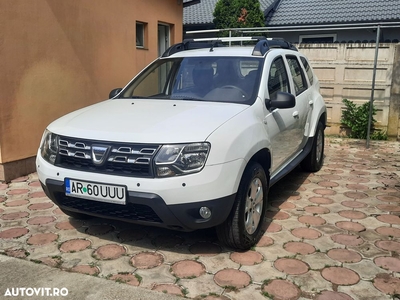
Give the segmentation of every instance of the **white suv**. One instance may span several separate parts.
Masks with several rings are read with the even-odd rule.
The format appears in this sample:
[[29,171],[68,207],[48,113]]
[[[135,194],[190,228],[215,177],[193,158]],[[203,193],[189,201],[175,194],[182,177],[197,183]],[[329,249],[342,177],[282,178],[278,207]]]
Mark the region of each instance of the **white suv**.
[[[110,94],[110,99],[68,114],[50,124],[44,133],[37,157],[37,171],[45,193],[69,216],[80,218],[90,215],[185,231],[215,227],[220,240],[228,246],[239,249],[248,249],[262,237],[267,227],[266,213],[269,188],[299,164],[307,171],[318,171],[323,164],[324,130],[326,123],[326,107],[319,90],[319,83],[306,58],[292,45],[282,40],[259,38],[224,38],[212,40],[188,40],[173,46],[141,72],[122,89],[115,89]],[[233,46],[238,40],[246,46]],[[223,46],[227,40],[231,47]]]

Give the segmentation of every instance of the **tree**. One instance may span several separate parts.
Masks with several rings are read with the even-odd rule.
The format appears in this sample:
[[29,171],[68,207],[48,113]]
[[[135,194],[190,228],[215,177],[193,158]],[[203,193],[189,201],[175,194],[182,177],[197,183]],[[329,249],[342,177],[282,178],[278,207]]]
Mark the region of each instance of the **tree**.
[[219,29],[230,28],[240,28],[261,27],[265,26],[264,19],[264,15],[260,8],[260,4],[258,0],[218,0],[214,12],[214,21],[215,27]]

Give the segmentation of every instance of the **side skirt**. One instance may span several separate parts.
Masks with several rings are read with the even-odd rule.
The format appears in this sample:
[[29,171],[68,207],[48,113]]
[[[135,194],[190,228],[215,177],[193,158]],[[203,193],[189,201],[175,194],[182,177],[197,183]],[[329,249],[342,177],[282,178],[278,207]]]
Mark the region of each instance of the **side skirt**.
[[301,152],[290,162],[277,173],[270,179],[270,186],[272,186],[289,173],[301,163],[305,157],[309,154],[311,150],[313,145],[314,137],[309,137],[307,143]]

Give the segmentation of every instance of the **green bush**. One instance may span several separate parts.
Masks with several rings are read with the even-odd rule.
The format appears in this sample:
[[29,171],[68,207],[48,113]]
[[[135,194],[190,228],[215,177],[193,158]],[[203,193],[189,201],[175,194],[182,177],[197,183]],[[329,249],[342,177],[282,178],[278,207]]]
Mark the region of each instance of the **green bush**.
[[[366,139],[367,137],[369,116],[370,106],[370,102],[367,102],[359,106],[347,99],[342,100],[346,107],[342,114],[341,123],[350,129],[349,137],[359,139]],[[373,105],[372,110],[372,115],[370,133],[370,138],[376,140],[387,140],[387,133],[375,129],[373,124],[377,121],[373,117],[376,113],[376,109]]]

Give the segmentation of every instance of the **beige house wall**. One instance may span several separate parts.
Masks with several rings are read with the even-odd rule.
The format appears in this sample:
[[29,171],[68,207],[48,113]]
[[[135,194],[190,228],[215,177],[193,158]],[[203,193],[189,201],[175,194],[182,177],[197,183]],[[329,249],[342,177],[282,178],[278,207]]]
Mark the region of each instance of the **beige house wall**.
[[[182,1],[170,0],[95,0],[37,0],[33,1],[21,0],[1,0],[0,5],[0,89],[2,93],[0,100],[0,180],[7,180],[34,171],[34,158],[44,129],[50,122],[67,113],[82,107],[107,99],[111,89],[124,86],[137,72],[158,56],[158,24],[170,25],[170,44],[182,41]],[[136,48],[136,21],[145,23],[145,45],[143,49]]]
[[[345,130],[341,126],[340,121],[342,112],[345,107],[341,100],[346,98],[357,104],[361,104],[370,101],[376,44],[372,43],[338,44],[304,44],[298,45],[299,50],[308,57],[320,81],[321,93],[323,94],[327,107],[328,123],[327,134],[345,134]],[[374,97],[374,104],[377,109],[377,113],[374,117],[377,122],[375,126],[388,132],[391,138],[397,138],[399,134],[398,126],[399,110],[399,103],[394,101],[394,93],[399,91],[399,80],[392,80],[394,72],[399,74],[399,50],[400,44],[383,43],[379,45]],[[389,124],[389,115],[391,116]]]

